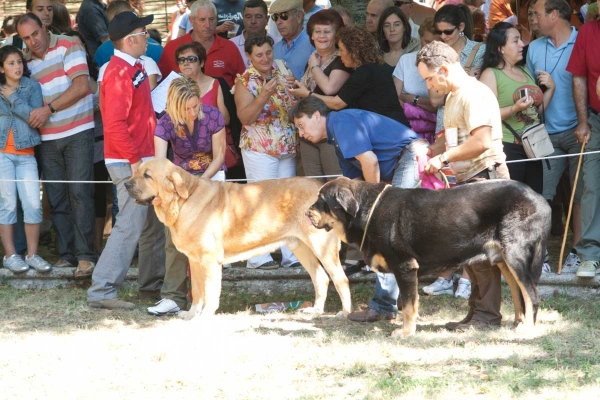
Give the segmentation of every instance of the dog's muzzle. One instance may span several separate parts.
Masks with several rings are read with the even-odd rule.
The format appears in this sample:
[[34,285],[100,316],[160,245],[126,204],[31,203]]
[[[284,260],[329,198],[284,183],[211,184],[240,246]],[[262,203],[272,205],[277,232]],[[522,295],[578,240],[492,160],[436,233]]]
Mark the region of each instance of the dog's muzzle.
[[147,199],[142,199],[141,196],[142,195],[141,191],[135,189],[135,188],[134,184],[130,181],[125,181],[124,185],[128,193],[134,200],[137,204],[146,206],[150,206],[155,197],[156,196],[153,196]]

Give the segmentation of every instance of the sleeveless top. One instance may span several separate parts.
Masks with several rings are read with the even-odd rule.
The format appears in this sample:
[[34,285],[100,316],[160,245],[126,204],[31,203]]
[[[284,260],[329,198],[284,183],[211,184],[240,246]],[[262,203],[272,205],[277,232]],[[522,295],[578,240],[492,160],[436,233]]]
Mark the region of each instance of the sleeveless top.
[[[524,67],[518,68],[522,71],[526,78],[526,82],[519,82],[514,80],[499,69],[492,68],[496,79],[497,87],[497,97],[500,108],[512,106],[515,103],[514,98],[519,96],[513,97],[518,90],[524,86],[538,86]],[[540,122],[539,116],[535,108],[531,107],[518,112],[503,121],[509,125],[515,130],[517,134],[521,134],[526,127]],[[503,142],[514,143],[515,138],[508,128],[503,125]]]

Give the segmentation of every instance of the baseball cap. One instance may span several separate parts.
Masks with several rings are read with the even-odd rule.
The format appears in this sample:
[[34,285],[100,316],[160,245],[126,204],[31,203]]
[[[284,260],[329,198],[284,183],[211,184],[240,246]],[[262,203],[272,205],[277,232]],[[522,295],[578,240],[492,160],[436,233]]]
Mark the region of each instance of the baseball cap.
[[125,11],[116,15],[109,23],[108,30],[109,36],[112,41],[115,41],[123,38],[138,28],[147,26],[153,22],[154,15],[149,15],[145,17],[140,17],[135,13],[131,11]]

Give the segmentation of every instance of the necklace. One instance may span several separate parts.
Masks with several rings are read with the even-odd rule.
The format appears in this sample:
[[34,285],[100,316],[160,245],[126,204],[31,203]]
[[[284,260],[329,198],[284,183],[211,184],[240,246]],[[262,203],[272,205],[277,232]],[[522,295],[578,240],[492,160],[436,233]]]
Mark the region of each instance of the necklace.
[[[567,47],[568,43],[566,43],[562,50],[558,59],[551,71],[548,72],[551,76],[552,74],[560,62],[561,59]],[[550,40],[548,37],[546,40],[546,45],[544,69],[546,71],[548,71],[547,66],[548,45],[548,40]]]

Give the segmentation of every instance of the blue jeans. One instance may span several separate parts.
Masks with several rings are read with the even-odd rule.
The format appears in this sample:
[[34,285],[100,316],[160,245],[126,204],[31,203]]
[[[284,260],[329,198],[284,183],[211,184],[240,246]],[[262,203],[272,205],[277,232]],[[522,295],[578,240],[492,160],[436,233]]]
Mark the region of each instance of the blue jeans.
[[[402,188],[412,189],[419,183],[418,165],[416,157],[419,149],[428,147],[429,145],[427,141],[423,139],[418,139],[406,146],[402,152],[395,170],[392,182],[392,186]],[[369,308],[383,315],[393,317],[398,312],[397,301],[399,294],[399,289],[394,274],[381,273],[376,272],[376,285],[374,295],[369,304]]]
[[[23,219],[26,224],[39,224],[42,220],[42,216],[40,196],[40,186],[38,182],[5,182],[0,182],[0,224],[7,225],[14,225],[17,221],[17,199],[20,199],[23,211]],[[0,153],[0,178],[10,180],[38,180],[37,164],[34,156]]]
[[[94,249],[94,185],[87,183],[46,183],[45,187],[50,209],[52,223],[55,229],[57,250],[61,258],[75,265],[81,260],[96,262],[98,257]],[[93,181],[93,157],[94,131],[90,129],[64,138],[41,142],[41,163],[43,175],[46,180],[74,181]]]

